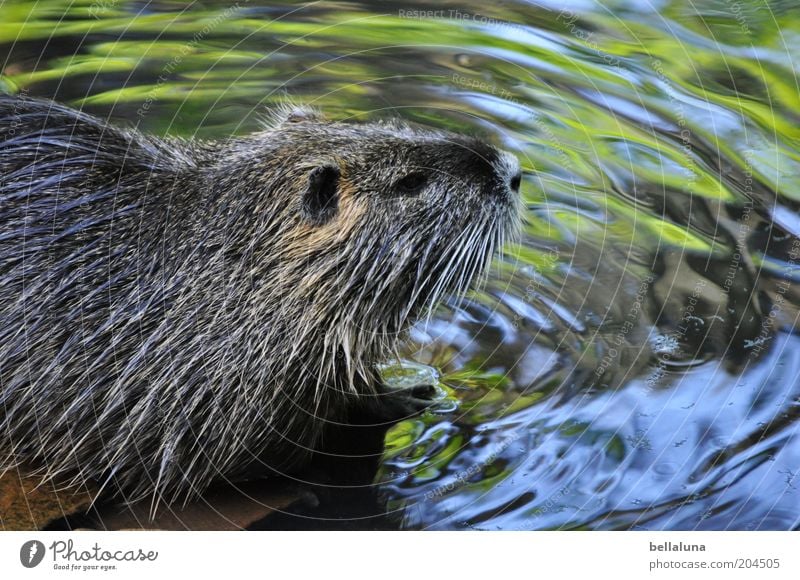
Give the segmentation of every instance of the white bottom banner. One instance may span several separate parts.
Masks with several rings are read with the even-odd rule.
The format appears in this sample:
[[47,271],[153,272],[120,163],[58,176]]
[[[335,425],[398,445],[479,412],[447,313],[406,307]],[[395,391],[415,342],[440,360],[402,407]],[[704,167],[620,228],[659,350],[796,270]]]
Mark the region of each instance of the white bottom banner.
[[301,577],[361,579],[407,579],[411,576],[489,579],[526,576],[543,577],[584,574],[593,578],[756,578],[761,579],[800,578],[799,534],[787,532],[301,532],[0,532],[0,578],[68,577],[73,578],[145,578],[150,575],[200,578]]

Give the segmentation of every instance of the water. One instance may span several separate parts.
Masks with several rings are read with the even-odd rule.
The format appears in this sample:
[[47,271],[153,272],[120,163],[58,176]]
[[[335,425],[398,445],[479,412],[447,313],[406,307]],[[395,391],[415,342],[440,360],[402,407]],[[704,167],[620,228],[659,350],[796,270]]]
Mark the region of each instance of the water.
[[[393,526],[416,529],[784,529],[800,527],[800,344],[795,328],[800,300],[800,217],[800,96],[796,73],[800,47],[800,12],[791,2],[743,1],[573,2],[433,3],[220,3],[98,1],[0,2],[1,88],[55,98],[154,133],[206,137],[254,131],[263,107],[290,97],[322,108],[332,118],[361,120],[394,116],[454,130],[477,133],[518,154],[525,171],[526,228],[520,242],[506,247],[484,287],[459,305],[453,302],[413,329],[406,359],[435,368],[456,410],[404,422],[391,429],[373,490],[380,501],[362,519],[389,511]],[[309,527],[327,527],[310,512]],[[357,517],[344,505],[336,517]]]

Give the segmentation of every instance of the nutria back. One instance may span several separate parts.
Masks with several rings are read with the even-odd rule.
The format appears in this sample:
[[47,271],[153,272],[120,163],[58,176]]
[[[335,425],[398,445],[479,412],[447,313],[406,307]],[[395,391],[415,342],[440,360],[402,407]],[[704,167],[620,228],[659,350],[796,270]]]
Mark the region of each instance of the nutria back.
[[519,165],[512,156],[474,138],[417,128],[398,122],[356,124],[332,122],[307,109],[281,112],[270,126],[250,136],[207,142],[160,139],[117,126],[49,101],[1,96],[0,101],[0,398],[3,404],[0,468],[23,462],[38,465],[47,477],[72,482],[97,479],[105,492],[132,499],[153,494],[168,500],[201,492],[212,483],[262,473],[287,473],[302,467],[320,443],[327,426],[346,423],[352,409],[380,400],[381,382],[375,366],[389,357],[409,323],[447,294],[463,292],[475,280],[518,218]]

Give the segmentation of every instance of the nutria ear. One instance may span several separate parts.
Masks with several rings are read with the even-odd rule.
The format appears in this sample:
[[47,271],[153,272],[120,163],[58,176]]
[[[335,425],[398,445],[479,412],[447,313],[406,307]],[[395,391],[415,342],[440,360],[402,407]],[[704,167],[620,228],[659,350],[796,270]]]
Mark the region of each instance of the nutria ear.
[[335,216],[338,210],[338,185],[340,174],[338,166],[332,163],[328,163],[315,168],[309,173],[307,186],[302,198],[302,212],[304,217],[315,225],[321,225],[327,222]]
[[305,106],[301,106],[299,107],[294,107],[285,111],[284,112],[284,122],[291,123],[295,123],[307,121],[325,122],[325,118],[321,112],[313,108]]

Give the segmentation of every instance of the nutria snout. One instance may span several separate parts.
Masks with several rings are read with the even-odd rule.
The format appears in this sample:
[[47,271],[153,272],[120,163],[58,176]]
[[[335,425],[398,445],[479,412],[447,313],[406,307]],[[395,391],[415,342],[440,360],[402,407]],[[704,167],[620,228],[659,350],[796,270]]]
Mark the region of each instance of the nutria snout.
[[0,388],[3,467],[26,461],[38,465],[48,477],[71,481],[98,480],[106,492],[132,499],[153,494],[166,499],[198,493],[213,483],[262,472],[288,472],[302,467],[321,443],[327,425],[347,423],[351,408],[376,399],[383,388],[376,365],[390,357],[408,324],[447,294],[466,291],[519,220],[520,169],[516,158],[474,138],[392,122],[355,124],[331,121],[308,109],[285,111],[255,135],[211,141],[160,139],[119,127],[53,102],[0,96]]

